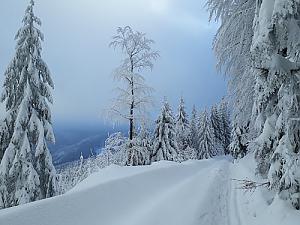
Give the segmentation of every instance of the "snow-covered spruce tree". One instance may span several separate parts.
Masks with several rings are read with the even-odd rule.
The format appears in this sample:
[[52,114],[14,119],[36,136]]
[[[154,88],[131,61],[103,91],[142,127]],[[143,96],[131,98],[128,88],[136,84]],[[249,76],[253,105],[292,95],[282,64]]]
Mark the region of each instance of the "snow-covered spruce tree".
[[[51,88],[54,87],[48,67],[41,57],[41,43],[43,36],[41,32],[35,25],[41,25],[40,20],[33,14],[34,1],[31,0],[23,19],[23,26],[17,33],[16,37],[17,43],[15,56],[9,65],[5,73],[4,89],[1,100],[5,103],[7,114],[5,120],[9,128],[13,130],[12,134],[0,165],[0,208],[9,207],[53,196],[56,194],[56,172],[52,163],[52,159],[47,146],[47,141],[54,142],[54,137],[51,124],[51,113],[48,102],[52,103]],[[10,134],[5,137],[9,138]]]
[[228,148],[230,143],[231,137],[231,131],[230,118],[230,114],[228,108],[228,102],[223,98],[219,106],[219,111],[221,126],[221,141],[224,151],[225,155],[229,154],[229,150]]
[[141,145],[144,149],[144,158],[143,156],[144,165],[147,165],[151,163],[150,158],[152,154],[153,150],[153,146],[152,133],[151,129],[146,125],[146,122],[143,122],[140,129],[139,134],[138,136],[141,142]]
[[[188,116],[185,109],[185,105],[183,97],[181,97],[178,109],[178,113],[176,116],[176,137],[179,150],[180,154],[187,156],[187,154],[185,154],[185,150],[188,146],[189,145],[188,141],[189,135],[189,129],[190,129],[189,125]],[[185,157],[181,157],[183,158],[184,161],[185,159]]]
[[[78,168],[76,174],[76,178],[81,177],[83,176],[84,172],[85,172],[83,166],[84,168],[84,158],[82,154],[82,153],[81,151],[81,155],[80,155]],[[79,181],[75,182],[78,183],[78,182]]]
[[219,106],[217,105],[215,105],[211,107],[210,115],[210,119],[212,124],[215,140],[215,147],[218,148],[218,152],[223,152],[224,155],[223,140],[223,128],[222,117],[220,114]]
[[247,126],[243,128],[240,127],[236,124],[234,124],[232,129],[231,138],[231,142],[229,146],[229,151],[230,153],[235,159],[242,158],[247,154],[248,143],[247,136],[244,134],[247,134]]
[[215,146],[215,140],[214,133],[211,121],[207,112],[208,111],[204,111],[201,116],[200,118],[201,118],[199,130],[199,138],[198,157],[196,158],[201,159],[207,159],[212,157],[216,155]]
[[[124,88],[118,88],[118,95],[109,111],[110,116],[116,116],[129,122],[129,140],[132,142],[135,137],[135,131],[136,123],[144,119],[147,110],[152,103],[151,98],[152,88],[146,85],[144,77],[139,73],[148,69],[152,70],[153,67],[153,63],[159,56],[158,52],[152,50],[153,40],[147,38],[146,34],[133,30],[131,27],[127,26],[123,28],[119,27],[117,30],[117,35],[113,37],[113,40],[110,44],[111,47],[120,48],[124,56],[123,62],[115,71],[115,79],[124,82]],[[128,159],[139,157],[137,156],[131,156],[137,152],[130,148],[132,144],[130,142],[128,152]],[[131,164],[129,161],[127,165]]]
[[255,156],[258,163],[258,172],[269,179],[271,188],[278,191],[279,195],[282,199],[290,200],[294,207],[300,209],[300,168],[299,164],[300,136],[300,63],[299,59],[300,41],[300,28],[299,24],[300,8],[300,2],[293,0],[277,0],[271,1],[263,0],[257,2],[254,24],[254,37],[251,51],[256,71],[255,102],[253,115],[256,119],[256,127],[260,134],[256,140],[256,152]]
[[151,162],[153,162],[163,160],[175,161],[179,160],[178,155],[179,151],[178,150],[177,142],[176,141],[175,120],[170,107],[167,101],[165,100],[162,107],[160,115],[156,122],[156,127],[154,135],[153,152],[151,158]]
[[215,142],[215,147],[218,152],[218,154],[229,154],[228,145],[229,147],[230,141],[230,132],[231,134],[230,125],[230,121],[228,108],[227,103],[223,98],[221,102],[219,105],[212,106],[210,114],[210,118],[212,125],[216,143]]
[[198,150],[199,144],[198,140],[199,142],[198,133],[199,135],[198,127],[199,121],[198,123],[198,118],[197,111],[195,106],[194,104],[192,111],[190,122],[189,142],[189,146],[195,150],[196,151]]
[[96,158],[91,149],[89,157],[86,159],[83,158],[81,154],[80,159],[80,161],[79,166],[76,173],[76,182],[74,185],[74,186],[79,183],[83,180],[90,176],[91,174],[98,171],[99,169],[96,162]]
[[253,24],[257,0],[228,0],[224,1],[214,0],[207,0],[207,7],[210,14],[210,19],[214,18],[222,23],[219,28],[214,41],[214,50],[218,62],[217,67],[220,71],[225,73],[229,78],[228,88],[230,100],[232,106],[232,112],[233,124],[236,124],[240,128],[248,126],[247,131],[248,133],[244,135],[248,140],[249,143],[255,134],[253,127],[253,123],[251,119],[254,97],[255,72],[253,70],[250,50],[254,33],[253,28]]
[[8,118],[3,121],[2,122],[0,125],[0,163],[3,157],[4,153],[8,146],[13,132],[12,129],[13,127],[11,123],[12,119]]
[[137,135],[135,138],[127,143],[128,145],[125,147],[128,149],[126,150],[131,152],[131,154],[128,154],[128,158],[126,164],[126,165],[131,166],[148,165],[150,162],[149,158],[150,160],[149,150],[147,146],[144,146],[142,141]]

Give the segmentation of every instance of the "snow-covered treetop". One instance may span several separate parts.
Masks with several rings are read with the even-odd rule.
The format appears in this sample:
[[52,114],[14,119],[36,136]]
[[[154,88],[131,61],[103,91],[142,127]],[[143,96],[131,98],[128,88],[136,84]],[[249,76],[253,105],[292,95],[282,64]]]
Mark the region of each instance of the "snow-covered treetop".
[[[17,41],[16,50],[16,54],[7,69],[5,73],[4,91],[3,91],[1,99],[2,102],[6,101],[6,109],[9,110],[19,105],[22,98],[29,90],[35,97],[40,98],[39,96],[45,97],[51,103],[53,102],[52,95],[49,87],[54,88],[54,86],[51,75],[46,63],[42,60],[41,55],[42,48],[40,43],[45,39],[42,33],[35,25],[41,26],[41,22],[39,18],[35,16],[33,11],[34,1],[31,0],[29,5],[25,11],[25,15],[22,21],[23,25],[18,31],[15,38]],[[19,85],[18,87],[18,91],[15,91],[14,80],[18,80]],[[41,104],[41,108],[48,108],[47,103],[42,101]],[[30,85],[30,88],[26,84]],[[40,91],[40,93],[36,92]]]
[[125,28],[119,27],[117,30],[117,35],[113,37],[113,41],[110,44],[110,46],[115,48],[120,47],[122,51],[126,56],[124,61],[123,68],[129,69],[129,71],[133,72],[132,70],[136,69],[139,71],[145,69],[153,69],[153,60],[156,60],[159,56],[159,52],[151,50],[151,45],[155,42],[151,39],[147,38],[145,33],[138,32],[133,30],[130,26],[123,27]]
[[26,10],[26,13],[22,21],[25,24],[33,24],[31,23],[35,22],[39,25],[41,25],[41,20],[37,17],[35,16],[33,12],[33,8],[35,4],[34,0],[31,0],[29,5]]
[[166,98],[164,98],[163,105],[162,104],[161,114],[159,118],[160,121],[165,120],[166,123],[171,123],[175,124],[174,118],[172,112],[172,110]]
[[153,40],[147,38],[145,33],[134,31],[131,27],[127,26],[123,28],[119,27],[117,30],[117,35],[113,36],[113,40],[110,44],[110,47],[122,49],[121,50],[124,56],[122,63],[114,72],[114,80],[121,81],[125,84],[120,87],[118,87],[116,91],[119,95],[114,100],[108,112],[108,117],[115,117],[112,119],[130,120],[134,120],[134,126],[136,126],[135,121],[143,121],[148,115],[148,108],[153,105],[152,95],[153,89],[147,85],[144,76],[140,73],[144,70],[152,70],[154,61],[159,57],[159,52],[152,50]]

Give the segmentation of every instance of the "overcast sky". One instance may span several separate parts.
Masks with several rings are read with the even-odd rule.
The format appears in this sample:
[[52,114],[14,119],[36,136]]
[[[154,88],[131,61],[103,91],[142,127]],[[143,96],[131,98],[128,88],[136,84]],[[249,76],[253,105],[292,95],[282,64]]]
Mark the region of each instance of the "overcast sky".
[[[175,110],[179,97],[183,94],[189,110],[194,103],[200,110],[219,101],[226,92],[226,86],[223,76],[217,74],[212,48],[212,41],[216,28],[216,24],[208,22],[208,16],[204,9],[205,0],[67,0],[36,0],[35,14],[42,19],[42,31],[46,37],[43,46],[43,57],[50,69],[55,83],[53,114],[55,122],[93,123],[101,120],[101,112],[107,106],[114,95],[113,90],[117,85],[111,77],[112,70],[120,64],[120,55],[112,49],[108,45],[118,26],[130,25],[133,29],[147,33],[148,37],[155,40],[154,48],[160,52],[161,57],[155,64],[154,70],[150,73],[146,73],[146,81],[156,90],[155,95],[158,110],[163,96],[167,96]],[[13,58],[15,45],[14,36],[21,23],[28,0],[0,0],[0,81],[2,86],[4,72],[9,62]]]

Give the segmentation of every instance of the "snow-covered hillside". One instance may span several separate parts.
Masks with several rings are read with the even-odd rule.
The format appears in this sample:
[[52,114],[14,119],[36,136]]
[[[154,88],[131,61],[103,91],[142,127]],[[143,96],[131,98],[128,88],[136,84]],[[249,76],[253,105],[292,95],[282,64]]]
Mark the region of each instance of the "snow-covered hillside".
[[113,225],[260,225],[264,224],[281,225],[295,225],[300,223],[300,213],[288,207],[283,201],[276,199],[271,206],[267,204],[270,200],[266,190],[257,190],[253,193],[246,193],[238,188],[239,184],[231,178],[243,179],[245,178],[254,179],[254,161],[253,164],[250,155],[237,164],[232,164],[229,160],[224,158],[196,161],[188,161],[180,164],[166,161],[155,163],[150,166],[128,167],[111,166],[97,173],[93,174],[70,191],[64,195],[11,208],[0,211],[0,225]]

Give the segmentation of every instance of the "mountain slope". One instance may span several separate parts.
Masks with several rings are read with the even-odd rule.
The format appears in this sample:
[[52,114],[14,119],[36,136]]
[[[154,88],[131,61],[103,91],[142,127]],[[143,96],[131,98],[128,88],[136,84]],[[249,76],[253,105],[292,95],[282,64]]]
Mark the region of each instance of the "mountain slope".
[[92,150],[93,155],[94,154],[99,153],[100,149],[104,146],[102,144],[107,136],[107,135],[103,134],[99,134],[101,135],[96,135],[89,137],[83,139],[74,144],[69,145],[58,148],[54,151],[52,151],[52,155],[54,164],[56,165],[60,165],[64,163],[70,162],[78,160],[82,152],[84,158],[88,158],[90,155]]
[[40,225],[42,220],[43,225],[140,225],[243,225],[278,224],[296,225],[300,218],[299,212],[289,209],[283,202],[276,200],[270,207],[266,203],[266,196],[259,190],[251,194],[245,194],[237,188],[237,184],[230,178],[251,178],[252,168],[251,159],[245,160],[235,165],[225,159],[212,159],[214,160],[190,161],[180,164],[169,162],[159,162],[150,166],[136,167],[124,167],[112,166],[92,175],[65,195],[52,198],[13,208],[0,211],[0,224],[11,225]]

